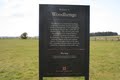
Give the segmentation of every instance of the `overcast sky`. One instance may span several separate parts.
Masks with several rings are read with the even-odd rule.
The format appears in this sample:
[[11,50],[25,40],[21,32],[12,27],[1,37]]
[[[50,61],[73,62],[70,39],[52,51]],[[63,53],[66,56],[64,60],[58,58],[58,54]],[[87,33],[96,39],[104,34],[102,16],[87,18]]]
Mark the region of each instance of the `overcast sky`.
[[117,32],[120,34],[120,21],[119,23],[120,17],[120,0],[0,0],[0,36],[19,36],[22,34],[20,33],[27,32],[28,34],[28,36],[38,36],[39,30],[39,4],[69,4],[86,5],[90,5],[90,32],[106,31],[110,31]]

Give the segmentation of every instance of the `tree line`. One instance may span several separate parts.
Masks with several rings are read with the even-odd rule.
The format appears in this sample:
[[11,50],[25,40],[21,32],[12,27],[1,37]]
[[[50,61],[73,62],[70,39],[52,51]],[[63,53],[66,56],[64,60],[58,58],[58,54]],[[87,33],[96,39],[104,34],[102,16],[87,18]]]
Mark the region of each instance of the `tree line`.
[[[90,33],[90,36],[118,36],[118,33],[116,32],[97,32],[93,33]],[[7,39],[12,38],[19,38],[24,39],[31,38],[33,37],[29,37],[27,36],[28,34],[29,33],[25,32],[23,33],[18,37],[0,37],[0,39],[5,39],[9,38]],[[33,38],[38,38],[39,37],[35,37]]]
[[90,36],[118,36],[118,33],[116,32],[97,32],[93,33],[90,33]]

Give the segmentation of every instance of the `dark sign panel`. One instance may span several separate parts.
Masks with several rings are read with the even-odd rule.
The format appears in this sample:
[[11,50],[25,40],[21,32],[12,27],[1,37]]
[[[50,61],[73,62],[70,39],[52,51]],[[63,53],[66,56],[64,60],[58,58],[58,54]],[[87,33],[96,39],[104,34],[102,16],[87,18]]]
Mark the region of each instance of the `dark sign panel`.
[[48,77],[55,76],[88,76],[89,72],[89,6],[69,5],[40,5],[40,40],[40,76]]

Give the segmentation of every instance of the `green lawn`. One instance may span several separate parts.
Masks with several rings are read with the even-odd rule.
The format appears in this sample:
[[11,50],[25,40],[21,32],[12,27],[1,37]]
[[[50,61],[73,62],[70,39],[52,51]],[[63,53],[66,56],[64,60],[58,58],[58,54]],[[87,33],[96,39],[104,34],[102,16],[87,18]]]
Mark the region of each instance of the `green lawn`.
[[5,40],[0,40],[0,80],[38,80],[38,41],[36,40],[23,40],[17,39],[19,40],[15,39],[5,39],[7,40],[3,39]]
[[[15,39],[1,39],[0,42],[0,80],[39,80],[38,73],[38,40],[31,39],[27,40]],[[90,80],[119,80],[120,78],[120,41],[91,41],[90,44]],[[80,79],[79,77],[75,78],[76,77],[70,78],[59,78],[55,77],[57,78],[44,78],[44,80],[85,80],[82,78]]]
[[90,80],[119,80],[120,78],[120,41],[91,41],[90,52],[90,60],[91,58],[90,63]]

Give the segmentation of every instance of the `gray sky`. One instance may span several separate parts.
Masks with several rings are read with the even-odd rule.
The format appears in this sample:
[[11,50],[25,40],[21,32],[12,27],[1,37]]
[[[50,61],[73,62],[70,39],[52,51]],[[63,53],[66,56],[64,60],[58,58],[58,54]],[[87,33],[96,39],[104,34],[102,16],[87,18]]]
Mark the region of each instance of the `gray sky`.
[[117,32],[120,34],[120,21],[119,23],[120,15],[120,0],[0,0],[0,36],[19,36],[21,33],[26,32],[28,33],[28,36],[38,36],[39,30],[39,4],[69,4],[86,5],[90,5],[90,32],[106,31],[110,31]]

